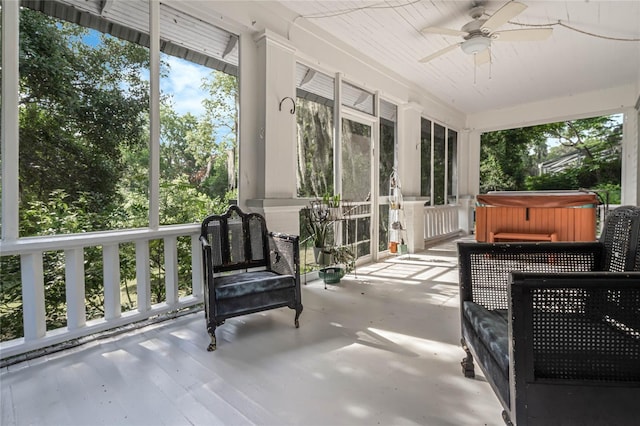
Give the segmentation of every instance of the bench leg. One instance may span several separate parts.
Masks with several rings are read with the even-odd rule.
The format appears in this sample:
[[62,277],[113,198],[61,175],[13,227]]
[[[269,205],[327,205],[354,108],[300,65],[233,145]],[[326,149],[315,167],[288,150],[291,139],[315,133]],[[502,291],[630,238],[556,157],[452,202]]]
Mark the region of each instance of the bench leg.
[[475,376],[473,357],[467,346],[465,341],[461,338],[461,344],[467,355],[462,361],[461,363],[463,375],[467,378],[474,378]]
[[303,308],[301,304],[299,307],[296,307],[296,315],[294,320],[295,328],[299,328],[299,321],[300,313],[301,315]]
[[207,351],[215,351],[217,347],[217,343],[215,333],[215,327],[211,327],[208,329],[208,333],[211,339],[211,341],[207,348]]
[[504,420],[506,426],[513,426],[513,425],[512,421],[511,421],[508,413],[504,410],[503,409],[502,414],[503,422]]

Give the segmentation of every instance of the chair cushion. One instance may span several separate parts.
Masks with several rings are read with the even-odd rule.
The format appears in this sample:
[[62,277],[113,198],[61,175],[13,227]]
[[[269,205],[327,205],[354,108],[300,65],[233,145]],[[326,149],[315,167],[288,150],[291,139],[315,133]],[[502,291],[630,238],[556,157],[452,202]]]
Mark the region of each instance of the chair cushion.
[[464,314],[468,321],[471,323],[479,338],[490,351],[495,361],[503,371],[505,375],[508,375],[509,369],[508,322],[508,310],[503,309],[489,310],[480,305],[470,301],[464,301],[463,306]]
[[279,275],[271,271],[252,271],[220,276],[214,278],[215,290],[216,299],[226,299],[275,290],[295,287],[295,278],[291,275]]

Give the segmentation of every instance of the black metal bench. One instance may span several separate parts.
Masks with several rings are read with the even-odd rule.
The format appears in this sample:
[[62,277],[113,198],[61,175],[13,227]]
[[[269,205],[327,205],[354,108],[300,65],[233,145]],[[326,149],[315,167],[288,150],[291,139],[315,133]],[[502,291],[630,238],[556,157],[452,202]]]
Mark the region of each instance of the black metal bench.
[[637,424],[640,413],[640,287],[640,207],[620,207],[609,214],[599,242],[490,243],[458,243],[459,254],[462,343],[467,355],[462,364],[464,376],[474,377],[474,357],[503,406],[503,416],[507,424],[530,425],[616,425]]
[[200,239],[203,250],[203,262],[205,278],[205,310],[208,332],[212,340],[207,349],[211,351],[216,349],[215,329],[229,318],[282,307],[288,307],[296,311],[294,322],[296,328],[299,328],[299,317],[303,309],[301,301],[299,247],[299,236],[268,232],[264,217],[256,213],[244,214],[238,206],[231,206],[225,214],[208,216],[202,223]]

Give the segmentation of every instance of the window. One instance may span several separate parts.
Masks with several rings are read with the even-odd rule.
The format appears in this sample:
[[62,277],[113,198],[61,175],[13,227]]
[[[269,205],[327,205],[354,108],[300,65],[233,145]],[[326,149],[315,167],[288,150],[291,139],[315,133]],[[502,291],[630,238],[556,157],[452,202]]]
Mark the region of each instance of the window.
[[[148,222],[148,158],[149,52],[147,48],[123,39],[27,8],[20,8],[20,104],[19,111],[20,133],[19,172],[22,189],[20,200],[20,236],[47,235],[146,226]],[[72,10],[56,9],[63,18],[72,17]],[[119,27],[113,31],[122,33]]]
[[379,193],[382,195],[387,194],[389,189],[389,178],[393,170],[397,165],[396,139],[397,121],[397,106],[386,101],[380,99],[380,154],[379,159],[380,163]]
[[431,205],[442,205],[456,201],[457,193],[457,132],[422,117],[421,124],[421,195],[430,198]]
[[[161,40],[181,40],[161,42],[160,117],[161,124],[160,143],[160,225],[198,222],[214,209],[210,200],[220,200],[222,205],[229,205],[228,200],[237,198],[237,177],[238,163],[237,134],[239,111],[238,83],[237,79],[238,37],[161,3]],[[171,22],[162,19],[166,17],[175,17]]]
[[446,156],[446,142],[445,138],[446,128],[434,122],[433,156],[433,203],[431,204],[438,205],[445,204],[445,178]]
[[431,163],[432,141],[432,125],[431,121],[423,118],[421,120],[421,196],[427,197],[431,197],[432,180],[431,173]]
[[447,149],[447,203],[453,204],[457,202],[457,132],[456,132],[448,128]]
[[[397,166],[397,145],[396,141],[397,123],[397,106],[384,100],[380,100],[380,128],[379,183],[379,192],[380,196],[384,196],[388,194],[389,190],[389,179],[392,172]],[[378,250],[382,251],[387,249],[388,243],[389,205],[385,202],[379,204],[379,217]]]
[[[20,177],[24,189],[20,202],[21,236],[93,231],[149,226],[149,124],[149,5],[147,1],[107,2],[96,0],[62,0],[58,2],[24,1],[21,11],[21,40]],[[238,112],[236,76],[238,72],[237,36],[167,6],[160,4],[161,69],[160,200],[160,224],[195,222],[235,194],[237,162],[236,135]]]
[[334,121],[334,79],[324,74],[299,63],[296,66],[297,97],[296,106],[297,134],[297,197],[321,197],[327,193],[334,194],[334,163],[333,159]]

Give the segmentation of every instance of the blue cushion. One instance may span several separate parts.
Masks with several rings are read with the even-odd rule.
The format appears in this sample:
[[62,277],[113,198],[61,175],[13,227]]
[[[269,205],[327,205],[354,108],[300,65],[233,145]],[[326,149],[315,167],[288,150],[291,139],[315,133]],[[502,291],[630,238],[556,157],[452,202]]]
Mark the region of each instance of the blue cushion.
[[508,325],[507,319],[508,311],[503,309],[493,310],[488,310],[482,306],[470,301],[464,301],[463,304],[464,315],[469,321],[480,339],[490,351],[494,359],[498,365],[504,372],[508,377],[509,366]]
[[254,271],[250,272],[246,272],[220,276],[214,278],[215,292],[217,299],[226,299],[275,290],[290,288],[295,286],[295,278],[291,275],[279,275],[270,271]]

